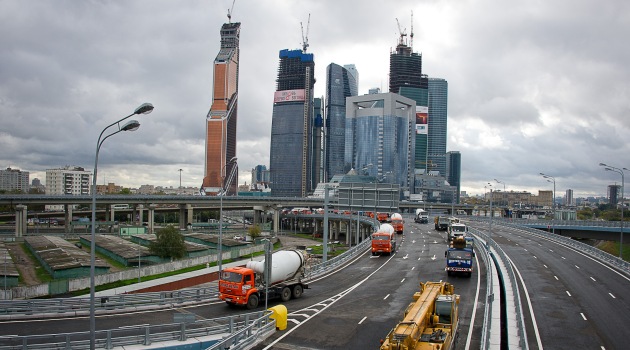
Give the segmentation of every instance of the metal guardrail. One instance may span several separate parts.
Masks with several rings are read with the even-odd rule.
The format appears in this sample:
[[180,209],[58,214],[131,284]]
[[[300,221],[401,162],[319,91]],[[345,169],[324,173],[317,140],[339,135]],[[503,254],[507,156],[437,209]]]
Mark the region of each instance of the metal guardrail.
[[[96,298],[95,313],[113,313],[123,310],[161,307],[170,305],[179,306],[186,304],[205,301],[217,298],[218,292],[217,287],[207,287],[203,288],[185,289],[173,291],[131,294],[122,294]],[[62,298],[18,300],[0,300],[0,319],[32,318],[35,314],[39,319],[46,316],[63,317],[70,317],[89,314],[90,306],[90,297],[84,298]]]
[[[154,343],[170,341],[178,341],[183,342],[191,338],[206,338],[210,341],[215,338],[218,344],[227,344],[222,336],[227,333],[235,336],[233,344],[244,344],[255,339],[260,332],[267,332],[271,329],[275,329],[275,321],[270,318],[271,313],[264,311],[218,318],[151,326],[140,326],[133,328],[124,328],[95,332],[95,347],[109,349],[133,346],[147,346]],[[21,349],[90,349],[90,331],[83,332],[29,336],[22,336],[0,337],[0,350]],[[212,347],[216,349],[227,349],[223,347]]]
[[[482,236],[487,243],[496,251],[498,256],[494,256],[502,261],[507,273],[507,277],[500,271],[498,272],[509,279],[512,286],[512,295],[516,312],[517,331],[519,338],[519,344],[521,349],[528,349],[528,345],[527,340],[520,294],[515,273],[508,257],[502,249],[491,237],[480,231],[473,228],[469,228],[469,231],[476,235]],[[489,349],[489,333],[484,334],[486,343],[484,345]],[[485,328],[484,326],[485,331],[489,332],[491,328]],[[491,295],[487,295],[488,299]]]
[[[481,347],[483,349],[490,349],[490,337],[489,337],[492,320],[492,303],[494,299],[494,295],[492,279],[488,277],[490,269],[490,252],[487,250],[485,245],[480,244],[475,246],[477,247],[481,246],[483,250],[483,254],[479,254],[482,258],[486,267],[486,301],[484,309],[484,321],[482,326]],[[471,234],[482,237],[484,241],[488,239],[488,236],[483,233],[472,228],[468,228]]]

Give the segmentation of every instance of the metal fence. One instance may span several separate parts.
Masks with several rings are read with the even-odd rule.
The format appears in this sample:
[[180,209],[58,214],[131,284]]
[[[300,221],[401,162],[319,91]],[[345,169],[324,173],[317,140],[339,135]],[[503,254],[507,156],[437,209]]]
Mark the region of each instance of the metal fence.
[[[259,333],[267,333],[275,329],[275,321],[270,318],[271,312],[260,311],[252,313],[204,320],[194,320],[168,324],[148,326],[129,327],[95,332],[95,347],[106,349],[120,348],[132,346],[147,346],[154,343],[173,341],[184,342],[195,337],[194,342],[199,342],[208,347],[214,344],[227,344],[223,336],[225,333],[234,335],[231,345],[244,344],[255,341]],[[0,337],[0,350],[17,349],[90,349],[90,331],[82,332],[28,336],[22,336]],[[219,347],[214,346],[215,349],[228,349],[224,346]]]

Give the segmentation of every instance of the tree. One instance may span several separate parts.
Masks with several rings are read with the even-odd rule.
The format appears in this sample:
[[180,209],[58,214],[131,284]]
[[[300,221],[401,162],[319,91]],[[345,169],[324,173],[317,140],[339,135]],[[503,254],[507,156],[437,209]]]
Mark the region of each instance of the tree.
[[186,249],[183,237],[174,226],[170,225],[156,232],[157,237],[156,241],[152,242],[149,247],[150,251],[162,258],[172,258],[179,259],[185,256],[186,252]]
[[248,228],[248,233],[254,242],[256,238],[260,236],[261,232],[260,226],[258,225],[253,225]]

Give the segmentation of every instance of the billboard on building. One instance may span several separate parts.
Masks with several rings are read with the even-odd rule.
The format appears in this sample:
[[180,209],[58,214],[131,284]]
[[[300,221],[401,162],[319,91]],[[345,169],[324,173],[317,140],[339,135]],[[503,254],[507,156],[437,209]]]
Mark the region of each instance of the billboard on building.
[[276,91],[274,94],[274,103],[284,102],[303,101],[305,100],[305,89],[297,89],[295,90],[290,90]]
[[416,106],[416,134],[428,134],[428,107],[424,106]]

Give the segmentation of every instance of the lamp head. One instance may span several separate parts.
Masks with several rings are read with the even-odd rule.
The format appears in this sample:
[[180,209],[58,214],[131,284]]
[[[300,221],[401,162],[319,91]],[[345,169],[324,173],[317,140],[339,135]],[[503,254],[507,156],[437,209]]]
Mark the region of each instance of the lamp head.
[[151,113],[154,108],[154,106],[150,103],[144,103],[138,107],[134,112],[134,114],[147,114]]
[[599,163],[599,166],[607,166],[607,165],[603,163]]
[[237,161],[237,157],[233,157],[227,162],[229,163],[236,162]]
[[136,120],[130,120],[121,127],[121,131],[135,131],[140,127],[140,123]]

